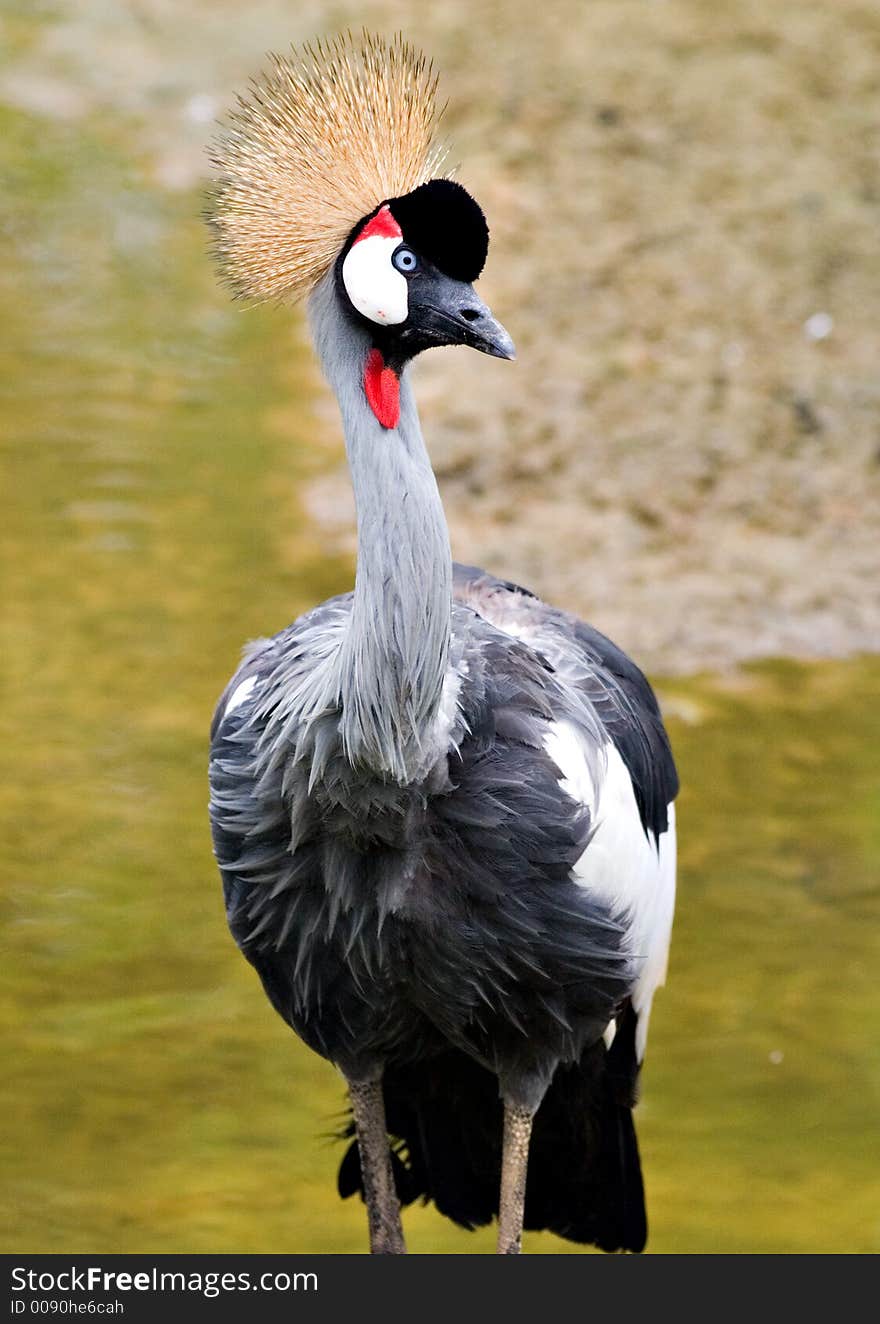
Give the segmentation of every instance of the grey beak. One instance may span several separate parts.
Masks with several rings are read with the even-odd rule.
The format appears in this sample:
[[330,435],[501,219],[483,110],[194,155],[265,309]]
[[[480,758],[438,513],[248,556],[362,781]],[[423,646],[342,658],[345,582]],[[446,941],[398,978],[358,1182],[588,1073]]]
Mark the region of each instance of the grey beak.
[[445,345],[463,344],[495,357],[508,360],[515,359],[515,347],[511,337],[476,294],[471,284],[435,272],[430,280],[411,285],[409,328],[403,333],[407,339],[418,337],[425,344]]
[[503,326],[493,315],[491,311],[476,295],[471,286],[465,286],[469,296],[462,300],[462,304],[458,311],[458,316],[464,324],[461,342],[492,356],[507,360],[515,359],[516,354],[513,340]]

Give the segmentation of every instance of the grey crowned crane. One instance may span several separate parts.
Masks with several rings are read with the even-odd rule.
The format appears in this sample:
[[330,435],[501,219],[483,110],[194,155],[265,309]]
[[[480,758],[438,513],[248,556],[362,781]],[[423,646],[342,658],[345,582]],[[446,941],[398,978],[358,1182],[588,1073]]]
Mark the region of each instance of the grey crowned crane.
[[231,931],[278,1013],[310,1047],[336,1065],[347,1082],[353,1117],[339,1175],[339,1193],[364,1195],[373,1253],[404,1253],[400,1206],[421,1198],[467,1229],[498,1219],[498,1252],[518,1253],[524,1225],[611,1250],[641,1251],[647,1237],[643,1187],[632,1114],[652,998],[665,974],[674,903],[676,773],[657,703],[641,670],[601,633],[517,586],[452,560],[443,507],[422,435],[408,369],[413,356],[435,346],[466,345],[503,360],[515,357],[512,340],[473,290],[487,255],[488,229],[480,207],[459,183],[439,175],[433,71],[400,37],[390,43],[364,34],[280,57],[241,102],[213,148],[216,179],[208,209],[221,271],[238,296],[290,300],[306,294],[316,352],[339,403],[357,508],[358,550],[354,590],[312,609],[279,634],[251,644],[219,702],[211,734],[211,821]]

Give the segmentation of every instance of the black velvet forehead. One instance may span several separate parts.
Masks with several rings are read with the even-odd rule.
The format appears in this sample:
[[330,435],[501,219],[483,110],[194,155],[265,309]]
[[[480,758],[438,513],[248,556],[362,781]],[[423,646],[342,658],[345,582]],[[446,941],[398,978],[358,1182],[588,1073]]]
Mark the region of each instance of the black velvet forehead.
[[389,199],[390,210],[400,226],[406,243],[445,274],[455,279],[471,282],[477,279],[484,266],[488,250],[489,230],[482,209],[461,185],[449,179],[433,179],[400,198]]

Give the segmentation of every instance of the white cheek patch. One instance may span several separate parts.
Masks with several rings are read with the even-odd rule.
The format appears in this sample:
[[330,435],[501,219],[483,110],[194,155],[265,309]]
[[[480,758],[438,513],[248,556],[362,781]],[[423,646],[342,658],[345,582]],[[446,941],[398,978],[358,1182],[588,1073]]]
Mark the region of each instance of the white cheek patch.
[[408,316],[408,295],[406,278],[392,265],[392,255],[401,242],[400,238],[376,234],[359,240],[352,246],[344,260],[342,268],[342,278],[349,298],[356,309],[371,321],[384,325],[402,323]]

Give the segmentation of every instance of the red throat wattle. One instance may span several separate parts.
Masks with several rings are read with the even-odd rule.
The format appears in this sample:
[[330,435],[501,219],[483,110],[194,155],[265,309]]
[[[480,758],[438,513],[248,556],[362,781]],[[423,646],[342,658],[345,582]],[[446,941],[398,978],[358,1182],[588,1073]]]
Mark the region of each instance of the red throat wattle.
[[393,369],[386,367],[381,351],[374,348],[368,354],[364,371],[364,389],[369,405],[380,424],[387,429],[396,428],[400,415],[399,390],[399,379]]

